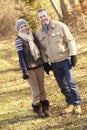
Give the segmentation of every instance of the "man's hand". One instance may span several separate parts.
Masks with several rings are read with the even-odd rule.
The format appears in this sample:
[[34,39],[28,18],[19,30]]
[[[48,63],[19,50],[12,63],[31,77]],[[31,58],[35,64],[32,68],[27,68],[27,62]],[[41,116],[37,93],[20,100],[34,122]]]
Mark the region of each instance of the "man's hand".
[[71,56],[71,63],[73,67],[76,65],[77,61],[77,57],[78,56],[75,55]]
[[24,80],[29,79],[29,75],[25,74],[24,73],[23,78]]

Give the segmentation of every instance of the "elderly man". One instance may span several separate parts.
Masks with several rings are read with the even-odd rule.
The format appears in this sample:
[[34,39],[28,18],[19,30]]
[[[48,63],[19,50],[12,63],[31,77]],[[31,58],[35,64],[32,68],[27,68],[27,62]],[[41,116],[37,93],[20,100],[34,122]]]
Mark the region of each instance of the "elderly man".
[[66,99],[67,105],[68,106],[64,109],[63,113],[70,113],[75,112],[76,114],[80,114],[81,112],[81,100],[80,95],[78,91],[78,88],[74,80],[74,78],[72,72],[72,65],[73,67],[76,65],[77,61],[76,50],[77,52],[75,40],[68,28],[64,23],[57,21],[52,20],[49,15],[46,9],[42,8],[40,8],[37,12],[37,16],[39,20],[41,23],[41,25],[37,31],[37,36],[39,40],[42,47],[41,50],[43,57],[46,63],[47,61],[48,63],[48,59],[49,59],[55,78],[61,90],[61,91],[64,95]]

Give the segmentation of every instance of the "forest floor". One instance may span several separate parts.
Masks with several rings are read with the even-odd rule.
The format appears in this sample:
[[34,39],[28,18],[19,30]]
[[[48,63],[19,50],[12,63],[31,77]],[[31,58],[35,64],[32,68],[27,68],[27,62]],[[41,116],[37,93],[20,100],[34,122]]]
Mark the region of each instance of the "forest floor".
[[73,69],[74,76],[79,89],[82,100],[82,113],[81,115],[69,114],[61,116],[61,112],[63,111],[66,106],[65,99],[63,95],[61,93],[59,87],[58,87],[52,72],[51,71],[49,76],[45,74],[45,86],[47,94],[47,97],[50,102],[50,110],[52,114],[51,116],[47,118],[41,119],[36,118],[34,114],[31,106],[32,102],[32,96],[30,88],[27,81],[22,80],[22,73],[19,67],[18,59],[17,54],[15,48],[14,39],[6,40],[1,40],[0,43],[0,130],[87,130],[87,32],[82,32],[76,36],[76,39],[78,51],[77,55],[78,57],[78,61],[77,65]]

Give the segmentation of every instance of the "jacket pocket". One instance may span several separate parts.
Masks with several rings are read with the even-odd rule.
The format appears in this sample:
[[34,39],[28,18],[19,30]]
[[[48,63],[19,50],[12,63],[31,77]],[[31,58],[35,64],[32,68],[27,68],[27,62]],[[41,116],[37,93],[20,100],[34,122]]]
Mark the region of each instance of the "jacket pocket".
[[52,32],[51,37],[54,43],[57,42],[62,42],[63,40],[63,38],[60,32],[57,33],[57,32],[54,33],[53,34]]
[[46,47],[46,43],[47,43],[46,39],[46,35],[41,36],[40,34],[38,37],[38,38],[41,44],[45,47]]
[[38,38],[41,42],[42,41],[45,39],[46,35],[39,35]]

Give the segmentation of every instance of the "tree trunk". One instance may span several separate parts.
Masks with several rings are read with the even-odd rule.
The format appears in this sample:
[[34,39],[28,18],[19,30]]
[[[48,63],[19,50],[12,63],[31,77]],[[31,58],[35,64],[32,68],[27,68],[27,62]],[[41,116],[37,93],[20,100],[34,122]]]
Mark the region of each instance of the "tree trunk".
[[81,5],[79,0],[50,0],[53,6],[53,7],[57,13],[58,16],[60,21],[62,21],[67,24],[72,32],[78,32],[85,28],[86,28],[86,26],[84,16],[81,9]]

